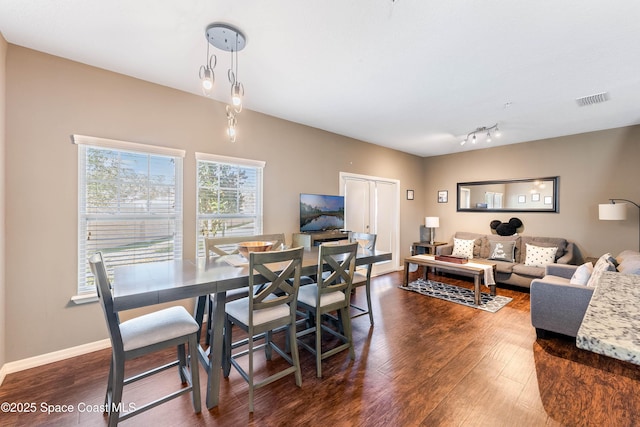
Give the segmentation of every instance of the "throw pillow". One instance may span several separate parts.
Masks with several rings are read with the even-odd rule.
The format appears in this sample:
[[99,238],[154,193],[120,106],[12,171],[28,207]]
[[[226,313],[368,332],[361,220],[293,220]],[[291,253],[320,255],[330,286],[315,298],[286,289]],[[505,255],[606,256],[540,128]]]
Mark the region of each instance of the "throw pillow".
[[463,257],[469,259],[473,259],[473,251],[475,240],[466,240],[454,238],[454,246],[452,252],[453,256]]
[[538,267],[543,267],[549,264],[553,264],[555,261],[555,255],[558,247],[542,247],[526,244],[526,249],[525,266]]
[[588,262],[583,264],[577,268],[570,280],[570,284],[579,285],[587,285],[592,273],[594,267],[592,263]]
[[610,263],[616,266],[617,262],[612,256],[610,253],[605,253],[600,257],[594,266],[594,270],[596,269],[600,269],[608,263]]
[[611,254],[605,254],[597,261],[592,273],[588,281],[586,286],[595,287],[598,283],[602,274],[606,271],[616,271],[616,267],[609,259]]
[[489,241],[490,246],[490,250],[489,259],[510,262],[514,262],[515,241]]
[[640,274],[640,257],[636,258],[628,258],[622,261],[617,268],[620,273],[627,274]]

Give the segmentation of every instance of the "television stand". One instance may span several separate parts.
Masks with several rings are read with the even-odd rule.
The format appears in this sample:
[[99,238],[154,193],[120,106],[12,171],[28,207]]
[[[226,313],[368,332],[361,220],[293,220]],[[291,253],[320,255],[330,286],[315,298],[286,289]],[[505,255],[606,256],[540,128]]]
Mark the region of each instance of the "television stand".
[[292,240],[292,247],[297,247],[301,246],[307,248],[320,245],[322,243],[332,241],[348,240],[348,232],[344,231],[332,230],[331,231],[309,232],[293,233]]

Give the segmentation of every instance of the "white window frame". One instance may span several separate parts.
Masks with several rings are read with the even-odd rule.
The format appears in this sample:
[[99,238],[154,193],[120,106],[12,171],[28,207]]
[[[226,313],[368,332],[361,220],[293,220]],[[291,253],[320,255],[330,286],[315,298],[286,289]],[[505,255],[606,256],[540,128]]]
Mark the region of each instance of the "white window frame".
[[[255,226],[252,234],[263,234],[263,179],[264,169],[266,162],[258,160],[245,159],[205,153],[195,152],[196,164],[196,253],[198,257],[204,256],[204,236],[200,227],[200,222],[205,219],[218,217],[223,218],[226,216],[218,216],[214,214],[200,214],[198,204],[200,199],[199,195],[200,185],[198,173],[200,162],[207,162],[211,163],[224,164],[237,167],[254,168],[256,171],[256,211],[255,215],[249,215],[246,217],[255,217]],[[234,217],[239,217],[242,215],[234,215]]]
[[[86,245],[86,234],[87,220],[91,217],[95,218],[98,216],[86,213],[86,153],[88,148],[108,149],[139,154],[173,157],[175,161],[175,213],[169,214],[165,217],[170,217],[175,221],[176,231],[173,254],[173,258],[182,258],[183,244],[183,162],[185,155],[185,150],[95,137],[80,135],[72,135],[72,142],[78,146],[78,271],[77,294],[70,299],[78,304],[97,300],[95,286],[86,284],[86,276],[87,261],[89,254]],[[156,214],[143,215],[136,214],[136,219],[155,219],[164,217]]]

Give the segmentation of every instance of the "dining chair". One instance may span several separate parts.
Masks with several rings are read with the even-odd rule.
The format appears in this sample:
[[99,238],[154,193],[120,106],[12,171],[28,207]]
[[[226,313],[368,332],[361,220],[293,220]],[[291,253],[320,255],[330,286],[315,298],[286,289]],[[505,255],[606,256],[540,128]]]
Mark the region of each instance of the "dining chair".
[[[369,314],[370,324],[374,326],[371,298],[371,276],[373,264],[367,264],[365,268],[366,272],[362,273],[357,270],[354,274],[353,285],[353,289],[358,287],[365,286],[367,305],[367,310],[352,303],[349,306],[360,312],[351,317],[354,318],[367,314]],[[349,242],[357,242],[364,250],[374,252],[377,238],[376,234],[356,232],[349,232]]]
[[[221,256],[238,254],[238,244],[247,241],[266,241],[273,242],[272,249],[279,249],[285,247],[285,240],[284,233],[276,234],[253,235],[245,236],[209,237],[204,237],[205,249],[205,255],[207,259],[212,256],[216,257]],[[215,294],[210,294],[208,304],[207,331],[204,344],[209,345],[211,341],[211,337],[212,325],[210,321],[212,318],[212,308],[214,304]],[[226,298],[227,302],[247,297],[248,295],[248,287],[244,287],[227,291]]]
[[[289,336],[287,341],[296,343],[296,306],[299,288],[300,275],[304,248],[297,248],[282,251],[249,253],[249,290],[248,297],[227,303],[225,312],[224,352],[223,373],[225,378],[229,376],[232,365],[249,384],[249,411],[254,412],[254,390],[294,372],[297,387],[301,387],[302,379],[297,345],[291,345],[291,357],[272,341],[272,334],[274,330],[286,329]],[[254,366],[254,351],[264,347],[267,360],[271,360],[273,349],[292,366],[256,381]],[[234,325],[239,327],[247,333],[247,349],[233,354],[232,333]],[[239,364],[237,359],[248,355],[248,372]],[[261,345],[255,345],[258,339],[265,339]]]
[[[110,284],[102,254],[98,252],[89,258],[90,267],[95,279],[97,291],[108,327],[112,348],[112,355],[105,399],[105,407],[108,414],[108,426],[115,426],[121,421],[157,406],[188,392],[192,393],[193,405],[196,413],[201,412],[201,406],[197,342],[198,324],[183,306],[176,306],[139,316],[120,323],[118,312],[114,312],[111,282]],[[127,412],[121,413],[121,406],[124,386],[175,366],[178,366],[181,383],[189,385],[170,394]],[[178,356],[177,360],[125,379],[125,361],[165,349],[177,345]],[[185,344],[189,349],[189,357],[187,358]]]
[[[307,328],[297,333],[298,344],[314,354],[316,358],[317,377],[322,378],[321,360],[348,349],[351,359],[355,359],[349,312],[350,298],[356,258],[358,243],[349,244],[324,244],[320,246],[317,273],[317,283],[301,287],[298,296],[298,307],[307,311],[308,318],[307,323]],[[321,340],[323,330],[339,339],[343,343],[323,352]],[[337,331],[332,328],[328,322],[323,322],[323,315],[338,312],[337,319],[341,324]],[[315,346],[313,347],[301,339],[310,334],[315,334]]]

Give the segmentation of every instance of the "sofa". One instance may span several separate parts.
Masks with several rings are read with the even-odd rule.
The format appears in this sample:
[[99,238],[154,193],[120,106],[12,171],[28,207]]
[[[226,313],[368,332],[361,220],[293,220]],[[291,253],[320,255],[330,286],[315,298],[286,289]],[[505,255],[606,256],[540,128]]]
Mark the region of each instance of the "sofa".
[[604,254],[596,261],[595,266],[591,267],[592,262],[585,263],[579,266],[554,264],[547,265],[544,277],[540,279],[535,279],[531,282],[530,291],[531,322],[536,329],[537,338],[545,338],[549,332],[575,337],[579,329],[599,278],[604,271],[614,271],[620,274],[640,274],[640,252],[630,250],[626,250],[614,257],[609,254]]
[[[454,248],[456,241],[468,241],[473,240],[473,259],[489,260],[496,263],[496,272],[495,281],[499,284],[506,284],[529,288],[532,281],[537,278],[542,278],[545,274],[545,268],[543,264],[538,265],[526,264],[527,256],[526,249],[533,246],[537,249],[555,247],[556,251],[552,256],[551,262],[559,264],[570,264],[574,262],[576,249],[575,244],[563,238],[547,237],[537,237],[521,235],[505,236],[490,234],[482,234],[470,232],[456,232],[451,244],[437,246],[436,255],[455,255]],[[496,248],[504,247],[501,255],[508,253],[506,257],[496,256]]]

